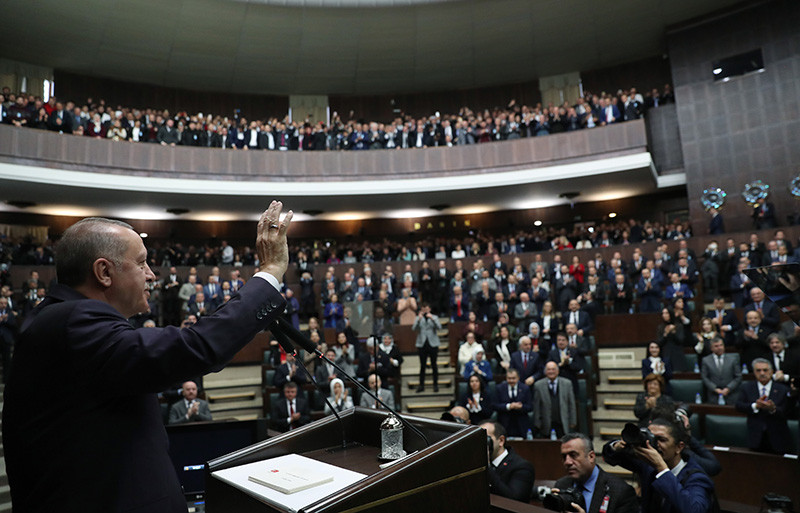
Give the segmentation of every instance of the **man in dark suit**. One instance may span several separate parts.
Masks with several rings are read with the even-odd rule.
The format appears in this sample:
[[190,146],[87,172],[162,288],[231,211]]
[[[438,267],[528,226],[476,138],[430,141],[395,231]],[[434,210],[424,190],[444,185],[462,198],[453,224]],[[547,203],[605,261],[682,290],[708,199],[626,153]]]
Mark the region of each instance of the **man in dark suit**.
[[[279,222],[282,204],[274,201],[259,221],[257,245],[262,270],[242,288],[237,298],[228,302],[213,319],[202,319],[190,328],[132,328],[127,319],[148,309],[148,284],[156,278],[147,264],[147,252],[138,233],[125,223],[97,218],[84,219],[67,229],[59,242],[56,268],[59,284],[53,286],[45,299],[23,324],[9,382],[6,386],[2,426],[6,465],[14,510],[23,511],[140,511],[172,513],[186,512],[186,504],[167,450],[166,435],[156,393],[186,378],[222,369],[233,356],[280,315],[284,307],[278,286],[288,265],[286,234],[292,215]],[[58,394],[53,394],[53,384],[58,383]]]
[[706,390],[706,402],[715,404],[719,403],[720,395],[723,399],[724,404],[733,405],[742,379],[740,358],[738,354],[725,355],[725,345],[723,339],[715,336],[711,343],[711,354],[702,359],[701,377]]
[[198,393],[196,383],[192,381],[183,382],[181,394],[183,397],[171,406],[169,417],[169,424],[177,424],[193,422],[211,421],[212,417],[208,402],[197,398]]
[[769,332],[762,324],[762,315],[756,310],[751,310],[745,314],[745,325],[738,335],[737,343],[737,347],[742,357],[743,363],[747,364],[748,368],[751,369],[751,362],[757,358],[769,358],[770,351],[767,339]]
[[505,429],[509,436],[520,437],[525,437],[530,426],[528,416],[532,408],[531,393],[529,387],[520,382],[519,373],[513,368],[508,368],[506,375],[506,381],[497,386],[494,407],[497,412],[497,420]]
[[705,317],[710,318],[715,328],[719,331],[722,336],[726,346],[730,347],[734,345],[736,341],[736,334],[741,327],[741,325],[734,311],[725,309],[725,299],[721,296],[716,296],[713,302],[714,308],[705,312]]
[[289,382],[293,382],[301,386],[309,382],[306,372],[299,367],[293,355],[287,353],[285,362],[281,364],[276,368],[273,380],[273,385],[279,388],[284,387],[285,384]]
[[562,378],[567,379],[572,383],[574,392],[578,386],[577,380],[579,375],[585,367],[585,359],[581,354],[577,345],[569,346],[568,337],[565,333],[558,333],[556,339],[556,347],[549,352],[547,361],[556,363],[559,370],[559,374]]
[[609,297],[613,302],[613,313],[628,313],[632,303],[632,290],[623,273],[617,273],[614,278],[614,283],[610,286]]
[[580,302],[576,299],[572,299],[568,305],[568,311],[563,314],[564,321],[567,325],[571,323],[576,325],[578,335],[582,337],[588,337],[592,332],[594,327],[591,317],[587,312],[580,310]]
[[612,465],[619,465],[638,474],[641,485],[642,511],[656,513],[710,512],[715,499],[714,483],[697,462],[694,456],[682,459],[689,440],[689,433],[680,425],[667,419],[657,418],[652,421],[648,428],[656,440],[656,448],[650,446],[627,449],[624,440],[615,440],[607,443],[603,450],[603,457],[605,462]]
[[758,230],[766,228],[772,228],[776,226],[776,217],[774,207],[772,203],[768,203],[764,197],[758,198],[758,201],[753,210],[752,217],[754,221],[754,227]]
[[561,449],[562,461],[568,475],[557,480],[552,491],[557,493],[568,488],[573,488],[579,491],[583,496],[583,504],[577,504],[586,513],[599,513],[601,510],[606,513],[635,513],[639,511],[638,501],[634,489],[619,477],[609,474],[596,465],[596,457],[591,439],[581,433],[572,432],[565,435],[561,440]]
[[724,222],[722,216],[717,209],[712,207],[709,211],[711,215],[711,219],[709,223],[708,233],[711,235],[715,235],[724,234],[725,232]]
[[743,262],[736,263],[736,270],[731,277],[730,284],[730,291],[735,308],[742,308],[749,299],[749,291],[754,285],[744,271],[748,266]]
[[521,336],[518,342],[519,350],[512,353],[510,366],[518,372],[520,380],[528,386],[532,386],[536,380],[541,379],[543,375],[543,369],[544,363],[539,352],[532,351],[532,342],[530,336]]
[[535,470],[532,464],[514,452],[511,448],[506,446],[506,430],[499,422],[486,421],[479,426],[487,431],[487,436],[492,442],[489,457],[490,463],[489,467],[490,489],[491,493],[526,503],[530,501],[531,492],[535,479]]
[[783,333],[771,333],[768,337],[768,342],[771,352],[771,359],[775,372],[772,380],[789,386],[792,378],[800,377],[800,355],[795,352],[787,352],[786,345]]
[[763,291],[758,287],[754,287],[750,289],[750,296],[753,302],[744,307],[745,316],[749,311],[757,311],[761,313],[763,326],[768,330],[777,330],[780,323],[780,315],[777,306],[771,301],[767,299]]
[[302,395],[298,395],[298,387],[296,383],[289,381],[284,385],[283,392],[283,399],[279,398],[272,406],[271,417],[273,428],[278,431],[285,432],[302,426],[310,422],[310,412],[307,400]]
[[783,454],[789,452],[791,436],[787,423],[787,412],[789,408],[788,387],[780,383],[772,381],[773,374],[772,365],[767,359],[758,358],[751,362],[756,381],[749,381],[742,384],[740,396],[736,404],[737,410],[748,415],[747,423],[749,448],[756,451]]

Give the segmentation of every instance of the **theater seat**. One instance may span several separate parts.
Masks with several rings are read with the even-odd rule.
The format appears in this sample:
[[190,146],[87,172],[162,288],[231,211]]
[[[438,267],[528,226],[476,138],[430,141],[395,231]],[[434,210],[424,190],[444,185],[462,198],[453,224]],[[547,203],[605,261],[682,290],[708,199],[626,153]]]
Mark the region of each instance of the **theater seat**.
[[711,414],[705,416],[705,443],[711,445],[715,445],[731,447],[747,447],[747,428],[746,426],[747,418],[743,416],[737,416],[715,415]]
[[674,379],[670,382],[672,389],[672,397],[677,401],[687,403],[694,403],[697,393],[703,394],[703,387],[701,379]]

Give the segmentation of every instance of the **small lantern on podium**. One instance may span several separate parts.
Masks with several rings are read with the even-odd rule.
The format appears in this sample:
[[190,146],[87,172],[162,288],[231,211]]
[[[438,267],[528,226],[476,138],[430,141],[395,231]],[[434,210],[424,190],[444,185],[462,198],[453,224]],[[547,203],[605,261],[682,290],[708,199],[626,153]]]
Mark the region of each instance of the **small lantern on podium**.
[[386,419],[382,423],[380,427],[381,433],[381,453],[378,457],[383,460],[395,460],[406,456],[406,452],[403,448],[403,424],[395,415],[390,413]]

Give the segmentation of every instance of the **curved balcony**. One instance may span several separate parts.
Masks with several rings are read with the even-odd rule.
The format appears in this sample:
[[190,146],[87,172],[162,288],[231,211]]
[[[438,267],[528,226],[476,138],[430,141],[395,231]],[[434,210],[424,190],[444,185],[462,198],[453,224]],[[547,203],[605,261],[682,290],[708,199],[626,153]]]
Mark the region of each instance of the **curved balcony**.
[[[427,209],[431,204],[480,205],[483,210],[544,207],[566,201],[558,196],[566,191],[580,191],[584,201],[618,198],[651,192],[662,186],[678,185],[673,178],[666,184],[656,174],[649,151],[644,121],[639,120],[606,127],[548,136],[449,148],[320,152],[239,151],[203,148],[165,147],[156,144],[115,142],[0,125],[0,186],[22,199],[31,195],[30,184],[36,184],[35,199],[47,201],[64,198],[66,186],[73,201],[96,207],[141,202],[144,195],[166,195],[156,201],[160,204],[195,209],[212,208],[225,198],[237,198],[230,211],[248,212],[247,219],[260,209],[264,195],[297,198],[294,208],[330,211],[356,210],[379,212],[394,203],[406,208]],[[343,199],[358,196],[358,209],[342,203]],[[97,189],[106,191],[98,199]]]

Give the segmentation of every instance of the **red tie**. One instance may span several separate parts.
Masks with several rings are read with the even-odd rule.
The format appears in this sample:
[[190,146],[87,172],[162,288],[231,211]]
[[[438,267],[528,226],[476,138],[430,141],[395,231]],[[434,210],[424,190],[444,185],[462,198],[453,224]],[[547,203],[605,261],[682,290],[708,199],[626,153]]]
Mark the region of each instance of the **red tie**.
[[523,353],[523,367],[526,371],[527,367],[527,353]]
[[[289,408],[290,416],[291,418],[294,414],[295,413],[293,405],[293,401],[289,401]],[[289,427],[290,431],[293,427],[293,422],[294,421],[290,420]]]
[[458,298],[456,302],[457,306],[457,316],[460,317],[462,316],[461,299],[462,298]]

